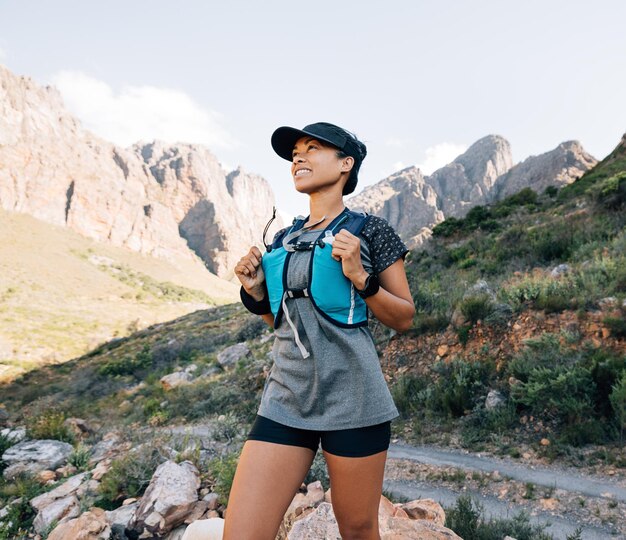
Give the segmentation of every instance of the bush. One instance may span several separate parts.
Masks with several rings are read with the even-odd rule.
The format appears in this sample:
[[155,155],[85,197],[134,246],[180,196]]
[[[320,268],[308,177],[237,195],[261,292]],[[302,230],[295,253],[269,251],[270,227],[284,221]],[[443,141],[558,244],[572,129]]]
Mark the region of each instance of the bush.
[[220,457],[214,458],[208,462],[207,469],[212,479],[212,491],[217,492],[219,496],[218,503],[223,505],[227,505],[233,480],[235,475],[239,459],[238,454],[231,454],[225,457]]
[[7,506],[8,513],[0,523],[0,540],[7,540],[17,538],[28,538],[28,531],[32,525],[36,512],[30,504],[30,500],[35,497],[46,491],[46,487],[40,485],[32,475],[28,474],[20,474],[9,484],[5,484],[4,480],[0,479],[0,508],[9,503],[9,500],[18,501]]
[[552,540],[552,536],[545,533],[546,525],[531,525],[529,515],[525,512],[521,512],[510,519],[491,519],[487,520],[484,516],[484,507],[469,495],[462,495],[457,498],[455,506],[445,509],[446,518],[445,525],[465,540],[501,540],[507,535],[519,540]]
[[626,337],[626,319],[623,317],[612,317],[608,316],[603,319],[603,323],[608,327],[611,332],[611,335],[615,337],[622,338]]
[[27,424],[27,437],[33,439],[52,439],[67,442],[71,444],[75,443],[75,436],[68,426],[64,424],[66,417],[65,413],[54,409],[50,409],[28,419]]
[[418,413],[424,405],[427,395],[426,391],[431,381],[423,376],[405,373],[398,378],[391,388],[393,399],[400,413],[406,418],[410,417]]
[[78,471],[87,471],[89,468],[89,459],[91,454],[91,450],[80,442],[74,449],[68,458],[68,463],[73,466],[76,467]]
[[316,452],[316,454],[312,464],[305,478],[304,482],[307,486],[311,482],[320,481],[325,492],[330,486],[330,482],[325,459],[322,452]]
[[478,405],[471,414],[462,419],[462,443],[464,447],[471,448],[481,444],[493,437],[504,434],[518,425],[518,418],[515,405],[510,400],[502,406],[489,410],[485,409],[483,404]]
[[474,325],[479,320],[483,320],[493,312],[494,306],[493,302],[488,294],[480,294],[469,296],[463,300],[460,305],[460,309],[464,316]]
[[142,350],[134,356],[127,356],[110,360],[99,367],[98,372],[101,376],[115,376],[132,375],[139,379],[143,378],[147,369],[152,366],[152,356],[149,344],[144,344]]
[[157,447],[150,443],[146,443],[134,449],[124,456],[113,461],[109,470],[103,477],[98,490],[104,501],[115,507],[120,505],[123,499],[141,496],[148,486],[154,472],[159,465],[166,460]]
[[238,417],[231,411],[227,411],[225,414],[219,415],[215,422],[213,433],[213,438],[218,441],[225,441],[229,443],[237,437],[241,435],[241,423]]
[[577,446],[588,443],[602,443],[611,435],[610,427],[617,417],[609,399],[610,390],[626,369],[626,359],[611,352],[591,348],[587,346],[574,348],[561,347],[557,335],[547,333],[534,340],[526,340],[526,348],[509,362],[509,373],[521,381],[512,388],[511,395],[514,402],[520,404],[536,416],[552,422],[561,429],[560,441]]
[[620,435],[620,441],[623,442],[624,434],[626,430],[626,370],[624,370],[621,377],[617,383],[612,387],[612,391],[609,397],[611,404],[613,408],[616,421]]
[[616,210],[620,209],[626,205],[626,170],[615,175],[605,179],[594,186],[589,190],[589,194],[596,203],[607,210]]
[[430,410],[436,411],[452,417],[461,417],[474,408],[479,398],[484,397],[487,392],[487,386],[495,371],[495,367],[492,363],[485,361],[470,362],[459,359],[455,359],[449,363],[441,361],[436,364],[433,369],[438,375],[437,381],[429,386],[425,392],[426,404]]

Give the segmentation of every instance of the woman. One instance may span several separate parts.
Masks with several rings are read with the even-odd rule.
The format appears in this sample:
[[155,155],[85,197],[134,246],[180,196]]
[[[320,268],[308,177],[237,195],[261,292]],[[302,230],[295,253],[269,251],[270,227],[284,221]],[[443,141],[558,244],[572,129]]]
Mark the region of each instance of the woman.
[[245,306],[274,328],[273,364],[265,384],[257,416],[241,452],[228,503],[224,529],[224,540],[274,540],[286,511],[311,466],[320,442],[330,477],[332,504],[342,539],[379,540],[378,512],[392,419],[399,415],[385,381],[367,320],[369,310],[384,324],[402,333],[410,327],[415,310],[403,264],[408,249],[384,218],[352,211],[343,204],[342,196],[354,191],[366,148],[353,134],[333,124],[318,122],[300,130],[283,125],[272,134],[272,146],[279,156],[291,161],[291,171],[296,190],[309,196],[310,216],[296,218],[291,226],[280,230],[264,254],[254,245],[234,268],[241,283],[241,298]]

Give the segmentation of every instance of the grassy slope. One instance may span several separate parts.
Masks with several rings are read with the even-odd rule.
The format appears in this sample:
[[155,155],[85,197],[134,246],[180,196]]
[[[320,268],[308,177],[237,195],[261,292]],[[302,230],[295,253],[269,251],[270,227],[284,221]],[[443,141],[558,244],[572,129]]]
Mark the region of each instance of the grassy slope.
[[[198,309],[235,301],[238,297],[236,286],[208,272],[200,261],[177,261],[173,263],[93,241],[65,228],[44,223],[26,214],[8,212],[0,210],[0,356],[0,380],[43,363],[58,362],[73,358],[116,336],[129,334],[129,329],[168,320]],[[90,255],[109,257],[120,270],[90,262]]]
[[[458,229],[449,237],[438,237],[427,250],[411,253],[407,268],[418,311],[413,331],[389,341],[389,330],[372,320],[372,328],[378,347],[384,355],[391,345],[415,343],[424,336],[450,332],[452,315],[459,308],[463,291],[479,278],[486,279],[495,289],[500,300],[508,299],[516,314],[540,310],[596,310],[598,299],[615,294],[621,301],[626,295],[626,276],[620,274],[624,256],[624,212],[603,207],[606,197],[599,202],[589,193],[617,171],[626,171],[626,161],[619,151],[609,162],[611,173],[602,172],[607,160],[576,182],[588,183],[582,194],[576,194],[577,186],[562,190],[556,197],[545,194],[536,199],[526,193],[488,210],[483,209],[452,227]],[[273,340],[263,341],[266,325],[236,304],[195,312],[105,345],[64,365],[35,370],[13,384],[0,388],[4,403],[17,421],[55,407],[69,414],[91,418],[110,426],[133,423],[158,425],[198,420],[208,415],[231,412],[243,423],[250,421],[257,406],[264,380],[263,370],[272,365],[268,355]],[[591,280],[568,284],[565,292],[552,289],[527,301],[516,301],[523,279],[535,279],[525,274],[533,268],[542,267],[550,268],[565,260],[575,269],[584,268]],[[214,367],[214,374],[185,387],[165,393],[159,382],[159,377],[193,362],[200,366],[200,373]],[[245,340],[251,349],[251,355],[239,362],[234,370],[223,371],[217,366],[216,353],[224,347]],[[408,387],[399,388],[397,379],[391,383],[403,412],[408,400],[413,399]],[[474,340],[471,332],[459,332],[459,342],[465,337]],[[446,425],[454,419],[442,419],[440,426]],[[506,353],[507,344],[498,343]],[[487,360],[489,343],[483,354]],[[593,174],[597,181],[588,181]]]

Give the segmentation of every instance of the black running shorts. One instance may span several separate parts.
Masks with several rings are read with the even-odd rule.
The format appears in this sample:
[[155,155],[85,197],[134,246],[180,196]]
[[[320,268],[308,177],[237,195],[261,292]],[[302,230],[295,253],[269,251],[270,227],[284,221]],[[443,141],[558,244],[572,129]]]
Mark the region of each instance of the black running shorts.
[[331,454],[348,457],[362,457],[371,455],[388,449],[391,436],[390,420],[379,424],[349,429],[320,431],[303,429],[287,426],[257,414],[254,422],[246,440],[258,440],[289,445],[307,447],[316,453],[321,440],[322,449]]

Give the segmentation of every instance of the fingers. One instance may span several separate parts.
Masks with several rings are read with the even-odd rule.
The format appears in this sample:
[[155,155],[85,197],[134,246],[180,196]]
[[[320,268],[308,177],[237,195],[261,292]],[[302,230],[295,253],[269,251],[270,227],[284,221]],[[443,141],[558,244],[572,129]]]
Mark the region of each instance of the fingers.
[[247,254],[239,260],[235,268],[235,272],[238,273],[253,277],[256,277],[257,269],[260,265],[262,256],[260,252],[256,246],[252,246]]

